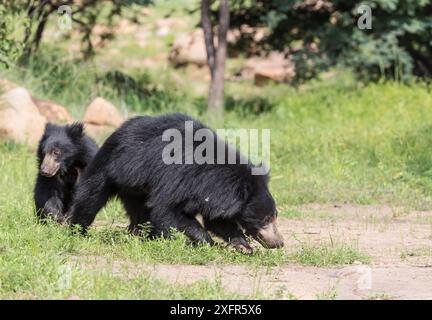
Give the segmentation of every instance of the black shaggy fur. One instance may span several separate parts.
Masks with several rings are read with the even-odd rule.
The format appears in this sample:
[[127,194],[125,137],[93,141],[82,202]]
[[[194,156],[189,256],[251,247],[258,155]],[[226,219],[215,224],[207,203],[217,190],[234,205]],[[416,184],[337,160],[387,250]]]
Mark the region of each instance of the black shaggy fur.
[[[130,219],[130,232],[137,232],[141,224],[151,221],[152,227],[151,236],[169,236],[171,226],[184,232],[192,241],[214,243],[207,230],[211,231],[227,241],[249,246],[241,228],[252,234],[276,216],[275,203],[267,187],[268,176],[251,175],[252,164],[214,164],[165,164],[162,160],[162,151],[169,142],[162,142],[162,134],[167,129],[178,129],[182,134],[184,147],[185,121],[193,121],[193,132],[206,126],[188,116],[180,114],[172,114],[158,117],[136,117],[126,122],[106,140],[78,184],[70,214],[71,223],[79,225],[84,229],[92,223],[97,213],[106,203],[110,197],[117,195],[122,201]],[[224,141],[218,138],[217,143],[227,150],[230,146]],[[204,221],[204,229],[196,219],[196,214],[201,214]],[[237,152],[237,161],[243,156]],[[200,143],[195,141],[194,150]]]
[[[34,191],[34,195],[37,217],[41,219],[45,219],[49,216],[60,222],[63,220],[72,200],[72,192],[82,172],[87,166],[98,151],[98,147],[94,141],[84,134],[83,125],[80,123],[75,123],[71,125],[61,126],[48,123],[43,136],[40,141],[37,152],[38,166],[39,171],[37,177]],[[51,177],[44,176],[41,167],[46,154],[54,153],[56,159],[59,164],[59,168],[55,175]]]

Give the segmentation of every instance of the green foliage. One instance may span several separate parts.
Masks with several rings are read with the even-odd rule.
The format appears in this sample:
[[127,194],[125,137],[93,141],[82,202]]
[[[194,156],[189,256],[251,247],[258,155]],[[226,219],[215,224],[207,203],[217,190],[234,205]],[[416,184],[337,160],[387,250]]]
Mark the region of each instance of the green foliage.
[[18,33],[28,25],[29,19],[22,15],[21,1],[11,1],[7,0],[0,3],[0,65],[7,67],[9,67],[18,59],[22,52],[24,46],[23,42],[19,40]]
[[[432,31],[432,0],[400,0],[359,1],[349,0],[307,1],[289,0],[232,0],[232,8],[231,19],[233,28],[245,24],[257,27],[268,27],[272,32],[259,43],[263,49],[289,50],[298,65],[298,76],[300,81],[316,76],[320,71],[337,64],[342,64],[353,68],[358,77],[368,80],[377,80],[384,77],[405,81],[411,75],[426,77],[432,76],[432,42],[430,38]],[[359,10],[362,4],[368,5],[372,11],[372,29],[360,29],[357,24],[364,11]]]
[[[94,41],[92,37],[96,24],[106,27],[99,36],[102,41],[110,40],[114,36],[112,30],[115,26],[115,18],[122,15],[125,7],[129,8],[129,19],[136,22],[140,6],[152,4],[152,0],[102,1],[87,0],[83,1],[36,1],[32,0],[26,1],[21,0],[13,1],[7,0],[0,3],[0,62],[5,63],[6,60],[16,60],[17,56],[22,55],[21,62],[27,62],[30,56],[37,51],[43,38],[45,29],[51,18],[56,24],[56,31],[61,31],[64,36],[69,36],[73,32],[80,34],[84,59],[94,55]],[[21,34],[15,34],[15,24],[20,24]]]

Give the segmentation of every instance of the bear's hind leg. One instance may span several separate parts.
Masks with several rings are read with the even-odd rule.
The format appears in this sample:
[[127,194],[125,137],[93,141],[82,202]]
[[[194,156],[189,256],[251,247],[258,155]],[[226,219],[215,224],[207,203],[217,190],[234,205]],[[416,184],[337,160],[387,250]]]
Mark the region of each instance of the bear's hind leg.
[[144,195],[141,197],[137,197],[119,196],[129,217],[130,223],[128,228],[129,232],[133,235],[142,235],[143,226],[150,221],[150,209],[146,205],[145,197]]
[[163,210],[159,209],[157,210],[153,209],[151,217],[151,221],[154,226],[154,229],[151,234],[152,236],[161,235],[165,237],[171,237],[170,229],[173,228],[185,233],[186,236],[194,243],[206,243],[212,245],[214,244],[214,242],[210,235],[206,232],[195,218],[185,214],[183,212],[172,209]]
[[113,194],[113,191],[111,187],[108,183],[102,172],[99,172],[80,181],[77,186],[68,215],[70,219],[71,225],[77,225],[81,227],[83,232],[85,232],[86,228],[93,222],[98,212],[107,202]]

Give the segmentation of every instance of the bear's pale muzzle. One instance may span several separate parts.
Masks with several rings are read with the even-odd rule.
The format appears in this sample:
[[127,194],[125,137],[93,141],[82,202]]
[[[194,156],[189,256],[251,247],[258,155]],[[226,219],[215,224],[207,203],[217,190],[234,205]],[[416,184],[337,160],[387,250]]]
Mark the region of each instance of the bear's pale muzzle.
[[49,154],[45,156],[41,165],[40,170],[41,175],[48,177],[53,177],[58,171],[60,167],[60,163],[51,155]]
[[276,219],[274,219],[274,220],[267,224],[265,226],[258,230],[256,238],[264,247],[269,248],[279,248],[283,247],[284,243],[283,238],[278,229],[276,225]]

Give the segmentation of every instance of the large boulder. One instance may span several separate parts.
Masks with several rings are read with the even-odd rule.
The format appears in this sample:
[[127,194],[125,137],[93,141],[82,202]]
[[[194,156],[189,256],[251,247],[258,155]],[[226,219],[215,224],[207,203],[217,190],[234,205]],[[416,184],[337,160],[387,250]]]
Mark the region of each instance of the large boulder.
[[202,66],[206,65],[207,61],[207,56],[205,47],[203,29],[197,29],[189,33],[181,35],[175,40],[170,51],[169,60],[172,64],[177,65],[196,64],[194,65]]
[[46,123],[46,119],[41,115],[30,94],[25,88],[17,87],[3,93],[0,97],[0,140],[9,140],[18,143],[26,143],[33,146],[37,144],[43,134]]
[[85,126],[85,131],[89,136],[93,138],[97,141],[102,142],[102,140],[110,135],[115,129],[114,127],[103,125],[98,125],[86,123]]
[[268,56],[262,57],[252,57],[247,60],[241,72],[243,78],[248,79],[253,79],[257,85],[261,85],[270,81],[279,82],[291,82],[295,77],[295,64],[281,52],[271,52]]
[[72,123],[74,120],[65,107],[62,106],[54,102],[33,97],[33,101],[37,107],[39,111],[47,120],[49,122],[61,124]]
[[[207,55],[204,37],[204,33],[202,28],[198,28],[190,32],[179,35],[174,41],[169,52],[169,60],[174,66],[195,65],[201,67],[207,65]],[[256,44],[263,40],[270,32],[268,28],[256,28],[245,25],[240,26],[242,27],[228,30],[227,35],[227,41],[229,48],[228,53],[228,57],[237,57],[238,53],[235,46],[243,37],[252,40],[252,44],[250,49],[252,53],[260,50],[256,49]],[[170,19],[160,20],[161,27],[159,30],[160,35],[165,34],[164,28],[171,23],[172,23]],[[218,44],[218,35],[214,34],[214,44],[216,48]]]
[[[207,55],[204,38],[203,29],[199,28],[187,33],[183,34],[176,38],[170,50],[169,57],[169,61],[176,66],[181,66],[191,64],[201,67],[207,65]],[[227,34],[227,41],[229,45],[235,44],[240,38],[241,34],[239,30],[229,30]],[[214,43],[217,47],[217,36],[214,36]],[[232,50],[228,50],[230,55]]]
[[86,123],[96,125],[103,125],[117,127],[121,125],[124,120],[121,114],[113,104],[101,97],[98,97],[92,101],[87,108],[83,120]]
[[84,124],[85,122],[86,133],[98,141],[106,137],[119,126],[124,122],[123,116],[122,116],[115,106],[108,101],[103,98],[99,97],[91,102],[87,108],[83,120]]
[[5,79],[0,79],[0,95],[6,92],[16,88],[19,87],[18,85]]

